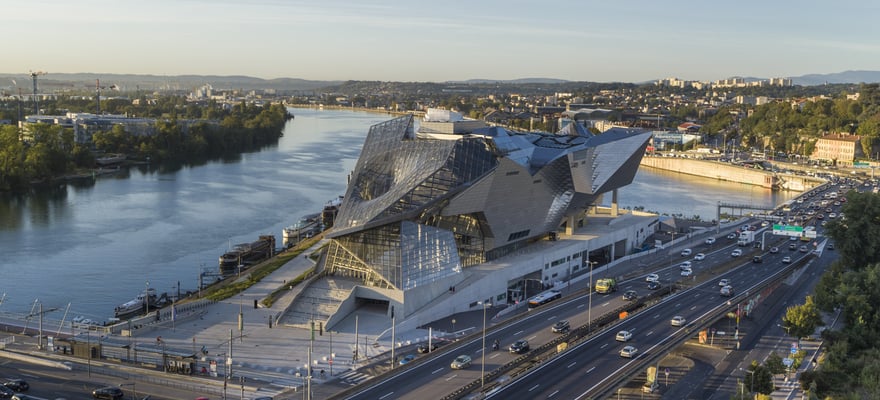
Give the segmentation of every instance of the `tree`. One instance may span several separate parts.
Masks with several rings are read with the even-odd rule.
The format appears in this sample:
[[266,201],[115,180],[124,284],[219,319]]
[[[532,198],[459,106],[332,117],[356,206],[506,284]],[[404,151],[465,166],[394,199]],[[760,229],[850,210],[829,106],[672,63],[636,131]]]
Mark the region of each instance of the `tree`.
[[786,372],[786,368],[783,363],[783,359],[776,352],[772,352],[765,361],[764,364],[772,374],[781,374]]
[[814,304],[812,296],[807,296],[803,305],[796,305],[788,307],[785,315],[782,320],[785,327],[789,335],[798,338],[806,337],[812,334],[817,327],[824,324],[817,306]]
[[772,393],[775,388],[770,370],[766,367],[759,364],[757,360],[753,360],[748,368],[748,372],[745,377],[745,385],[751,391],[768,395]]

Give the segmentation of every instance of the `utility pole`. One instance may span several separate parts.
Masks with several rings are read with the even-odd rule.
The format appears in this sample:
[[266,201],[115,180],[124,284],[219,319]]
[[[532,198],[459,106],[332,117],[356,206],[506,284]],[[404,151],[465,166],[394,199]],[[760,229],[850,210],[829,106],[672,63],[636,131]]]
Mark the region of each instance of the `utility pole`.
[[356,315],[355,324],[355,338],[353,354],[353,364],[357,362],[358,358],[359,337],[358,336],[358,315]]
[[396,361],[395,356],[395,322],[394,307],[392,304],[391,309],[392,334],[392,339],[391,346],[392,344],[391,353],[391,369],[395,368]]
[[308,354],[307,377],[306,396],[307,400],[311,400],[311,389],[312,367],[312,353],[314,341],[314,318],[310,324],[310,340]]

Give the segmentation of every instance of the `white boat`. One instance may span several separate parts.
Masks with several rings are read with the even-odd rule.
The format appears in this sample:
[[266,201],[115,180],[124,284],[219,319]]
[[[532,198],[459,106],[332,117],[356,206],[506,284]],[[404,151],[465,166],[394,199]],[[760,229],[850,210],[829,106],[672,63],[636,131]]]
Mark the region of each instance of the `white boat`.
[[144,292],[140,293],[136,298],[120,305],[115,308],[115,317],[122,318],[140,313],[146,313],[148,307],[155,307],[158,301],[156,290],[153,288],[149,288]]
[[304,239],[309,238],[320,232],[323,229],[320,222],[321,218],[321,214],[311,214],[303,216],[296,224],[283,229],[283,247],[289,247]]
[[102,157],[96,158],[95,162],[100,166],[105,166],[120,163],[126,160],[126,154],[109,154]]

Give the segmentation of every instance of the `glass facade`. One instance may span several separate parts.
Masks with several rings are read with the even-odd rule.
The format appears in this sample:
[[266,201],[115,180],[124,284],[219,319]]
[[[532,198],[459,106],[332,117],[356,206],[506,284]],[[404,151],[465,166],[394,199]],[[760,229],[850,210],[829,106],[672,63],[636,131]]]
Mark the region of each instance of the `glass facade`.
[[565,218],[588,208],[599,195],[594,189],[630,183],[650,134],[630,131],[596,135],[570,127],[560,134],[511,132],[498,127],[477,129],[470,132],[415,134],[413,116],[403,116],[371,127],[335,222],[324,265],[329,273],[355,276],[368,285],[407,291],[461,274],[465,269],[524,246],[528,241],[557,229]]

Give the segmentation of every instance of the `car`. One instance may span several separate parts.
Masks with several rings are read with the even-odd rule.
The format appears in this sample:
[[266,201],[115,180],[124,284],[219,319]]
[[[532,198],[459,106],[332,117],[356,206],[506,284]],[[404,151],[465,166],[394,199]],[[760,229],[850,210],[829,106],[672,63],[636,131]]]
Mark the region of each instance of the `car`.
[[746,231],[750,230],[751,226],[748,224],[744,224],[746,225],[743,225],[741,229],[742,231]]
[[706,256],[705,255],[704,253],[698,253],[694,256],[694,260],[696,261],[700,261],[704,260]]
[[833,243],[828,243],[827,248],[829,250],[834,250],[835,248]]
[[13,379],[8,381],[3,384],[5,387],[17,392],[23,392],[28,390],[29,386],[28,382],[22,379]]
[[417,357],[413,354],[409,354],[400,359],[399,364],[401,365],[405,365],[414,360]]
[[623,299],[628,301],[637,299],[638,295],[636,291],[634,290],[627,290],[623,295]]
[[468,368],[471,364],[471,357],[467,355],[459,355],[454,359],[450,365],[451,369],[463,369]]
[[738,257],[742,255],[743,253],[741,249],[736,249],[731,253],[731,257]]
[[659,282],[655,281],[648,282],[647,287],[647,288],[651,290],[655,290],[660,289],[661,286]]
[[795,243],[791,243],[788,248],[790,249],[788,250],[795,250],[797,249],[797,245]]
[[671,325],[679,327],[682,326],[686,323],[686,319],[684,317],[680,316],[674,316],[671,320]]
[[124,398],[124,392],[118,387],[104,387],[102,388],[95,389],[92,393],[93,398],[97,399],[120,400]]
[[624,330],[620,330],[616,335],[615,339],[616,341],[625,342],[629,341],[632,337],[632,333],[630,331]]
[[753,263],[762,263],[763,261],[763,260],[762,256],[754,256],[752,260]]
[[43,400],[43,399],[33,396],[21,394],[16,394],[11,397],[11,400]]
[[687,269],[682,269],[680,275],[685,277],[690,276],[694,273],[693,272],[691,268],[685,268]]
[[516,354],[521,354],[529,351],[530,346],[528,341],[524,339],[520,339],[515,342],[509,346],[509,352]]
[[622,348],[619,353],[620,356],[626,358],[633,358],[639,350],[635,347],[630,345],[627,345]]
[[720,280],[718,285],[724,287],[722,286],[727,286],[730,284],[730,280],[726,278],[724,278]]
[[11,399],[15,394],[15,392],[11,389],[10,389],[3,385],[0,385],[0,399]]
[[710,237],[705,240],[705,244],[710,245],[714,244],[716,242],[716,238],[712,237]]
[[659,390],[659,385],[657,381],[653,381],[651,382],[645,382],[642,387],[642,392],[645,393],[653,393]]
[[729,297],[734,295],[734,290],[732,286],[728,285],[722,287],[720,291],[721,296],[724,296]]
[[562,333],[567,332],[570,328],[570,324],[568,320],[562,320],[555,323],[552,328],[552,332],[557,333]]
[[800,246],[799,251],[802,253],[806,253],[808,252],[808,248],[805,246]]
[[689,261],[685,261],[680,264],[680,269],[684,270],[685,269],[691,269],[692,267],[692,263]]
[[655,273],[651,273],[646,276],[646,282],[659,282],[659,275]]
[[738,236],[734,233],[729,233],[726,238],[730,240],[736,239],[737,237]]
[[420,344],[416,347],[418,352],[423,354],[431,352],[435,350],[439,347],[438,343],[436,341],[432,341],[429,349],[428,343],[424,343]]
[[773,254],[775,254],[779,252],[779,251],[778,247],[771,247],[770,249],[770,253]]
[[692,250],[690,248],[686,248],[681,251],[681,256],[689,256],[692,254]]
[[798,237],[794,236],[791,236],[789,240],[790,241],[794,242],[798,240]]

